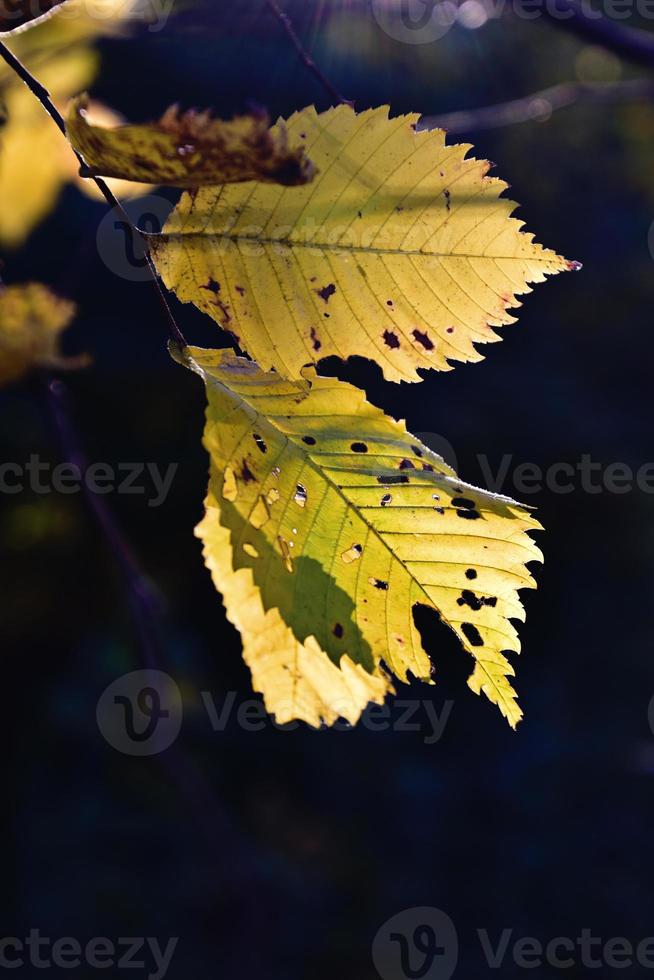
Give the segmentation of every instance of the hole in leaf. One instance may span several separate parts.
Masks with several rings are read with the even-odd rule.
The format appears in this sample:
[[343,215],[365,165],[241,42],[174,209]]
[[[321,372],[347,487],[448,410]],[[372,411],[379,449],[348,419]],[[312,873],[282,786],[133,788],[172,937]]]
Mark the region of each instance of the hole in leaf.
[[361,544],[353,544],[350,548],[343,552],[341,556],[342,560],[347,564],[354,562],[360,558],[363,551]]

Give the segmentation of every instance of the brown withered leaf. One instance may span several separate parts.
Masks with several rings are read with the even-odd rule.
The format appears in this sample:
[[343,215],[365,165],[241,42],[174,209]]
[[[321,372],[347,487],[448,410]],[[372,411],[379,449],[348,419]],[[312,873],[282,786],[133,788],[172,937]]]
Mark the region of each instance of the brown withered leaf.
[[314,177],[314,168],[301,147],[289,147],[287,132],[283,125],[271,130],[269,117],[261,110],[226,121],[214,119],[209,111],[190,110],[183,112],[176,106],[171,107],[158,122],[140,125],[127,125],[109,129],[91,125],[85,116],[86,95],[72,101],[66,122],[69,139],[88,165],[82,175],[120,178],[144,183],[191,188],[254,180],[291,186],[305,184]]
[[0,34],[7,34],[19,29],[23,28],[27,25],[40,20],[49,15],[66,0],[0,0]]

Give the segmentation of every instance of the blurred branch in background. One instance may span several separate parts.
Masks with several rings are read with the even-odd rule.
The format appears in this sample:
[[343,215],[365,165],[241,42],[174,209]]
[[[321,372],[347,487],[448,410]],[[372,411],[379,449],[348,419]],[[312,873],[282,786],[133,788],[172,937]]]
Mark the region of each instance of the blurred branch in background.
[[[134,620],[137,627],[146,668],[156,668],[159,664],[161,598],[139,566],[130,546],[103,497],[89,490],[84,479],[83,483],[88,506],[101,530],[124,579]],[[55,427],[65,461],[73,466],[82,474],[87,473],[88,463],[82,450],[70,411],[70,398],[67,388],[61,380],[46,376],[45,389],[47,405]]]
[[[186,802],[222,875],[223,883],[239,896],[242,903],[249,904],[252,893],[264,894],[266,883],[262,876],[257,856],[241,831],[223,808],[200,767],[178,746],[171,746],[157,758],[165,774]],[[128,540],[103,496],[91,491],[86,480],[82,480],[87,504],[121,573],[140,642],[144,666],[151,670],[162,670],[165,664],[164,649],[162,640],[164,603],[157,589],[141,568]],[[60,444],[63,458],[82,474],[86,474],[89,466],[74,422],[69,391],[60,379],[46,374],[44,381],[46,403]]]
[[544,3],[540,8],[545,16],[554,24],[576,34],[580,38],[601,45],[626,59],[654,68],[654,33],[642,29],[630,27],[618,21],[610,19],[580,0],[557,0],[556,4]]
[[600,104],[615,104],[654,100],[654,79],[630,79],[625,81],[584,83],[580,82],[562,83],[521,98],[476,109],[459,111],[439,115],[423,116],[418,125],[419,130],[441,128],[452,134],[471,133],[534,121],[545,122],[555,112],[579,103]]
[[287,35],[291,41],[301,61],[309,71],[311,71],[321,84],[335,104],[344,104],[353,106],[352,102],[344,98],[317,66],[304,46],[289,17],[279,6],[276,0],[266,0],[266,4],[282,25]]

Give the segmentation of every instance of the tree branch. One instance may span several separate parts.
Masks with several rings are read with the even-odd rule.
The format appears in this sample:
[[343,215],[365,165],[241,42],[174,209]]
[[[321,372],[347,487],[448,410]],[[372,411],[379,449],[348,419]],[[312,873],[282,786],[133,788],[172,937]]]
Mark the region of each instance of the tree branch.
[[545,122],[555,112],[581,102],[593,104],[615,104],[642,101],[654,101],[654,79],[631,79],[614,83],[563,83],[531,94],[522,98],[476,109],[422,117],[418,125],[418,130],[441,128],[452,134],[471,133],[534,121]]
[[80,471],[87,504],[101,529],[126,583],[130,604],[141,642],[146,666],[150,668],[157,666],[159,660],[158,651],[160,645],[158,619],[161,603],[157,594],[140,568],[130,546],[103,497],[90,490],[84,477],[88,468],[88,463],[82,449],[70,415],[68,390],[61,380],[46,376],[45,383],[46,400],[54,423],[65,460]]
[[627,26],[620,21],[612,20],[590,7],[587,0],[556,0],[555,6],[545,2],[540,8],[547,19],[558,26],[567,30],[586,40],[603,46],[624,58],[654,68],[654,33],[644,30]]
[[[161,284],[151,256],[147,237],[135,226],[122,206],[103,179],[92,177],[94,182],[104,197],[108,205],[118,213],[121,219],[130,230],[133,236],[141,240],[149,270],[167,321],[170,338],[185,347],[186,341],[175,319]],[[61,114],[54,104],[48,91],[29,71],[4,43],[0,41],[0,56],[22,81],[38,100],[64,136],[68,140],[65,122]],[[71,146],[83,170],[87,168],[82,156]]]
[[353,103],[343,97],[322,72],[313,60],[304,46],[289,17],[279,6],[276,0],[266,0],[267,5],[280,22],[293,45],[301,61],[308,70],[312,72],[328,93],[333,102],[337,104],[345,104],[353,107]]

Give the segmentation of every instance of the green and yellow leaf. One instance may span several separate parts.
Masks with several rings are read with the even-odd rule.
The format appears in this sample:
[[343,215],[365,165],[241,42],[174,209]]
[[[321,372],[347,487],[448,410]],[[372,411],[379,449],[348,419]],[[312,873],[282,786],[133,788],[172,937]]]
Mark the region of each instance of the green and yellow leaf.
[[241,633],[244,659],[251,671],[254,690],[262,692],[267,710],[282,724],[295,720],[302,720],[315,727],[332,724],[341,716],[354,725],[369,702],[381,703],[392,688],[386,675],[380,670],[371,675],[344,654],[338,667],[321,649],[312,636],[300,644],[275,608],[265,610],[251,571],[245,567],[234,571],[229,530],[220,522],[220,504],[210,490],[206,502],[206,514],[196,532],[203,541],[205,560],[217,589],[222,595],[228,619]]
[[511,214],[517,205],[500,196],[508,185],[487,175],[490,163],[466,158],[469,145],[446,146],[443,131],[415,132],[416,114],[389,119],[387,106],[357,114],[345,105],[318,115],[312,107],[297,113],[284,125],[292,144],[303,143],[319,174],[306,187],[290,188],[256,184],[229,185],[184,195],[160,235],[152,238],[153,256],[165,283],[183,301],[193,303],[238,337],[238,343],[265,369],[275,368],[283,377],[298,378],[303,366],[334,354],[344,359],[356,355],[376,360],[389,380],[421,381],[418,369],[450,370],[454,361],[481,361],[478,345],[499,340],[494,328],[514,321],[508,310],[520,305],[516,298],[548,275],[575,266],[536,243]]
[[89,174],[188,188],[236,182],[261,181],[291,186],[307,183],[315,173],[302,145],[289,146],[287,130],[282,124],[271,130],[268,116],[262,112],[254,112],[226,121],[214,119],[209,112],[192,110],[183,112],[173,105],[158,122],[142,125],[128,125],[111,128],[91,125],[86,118],[86,98],[82,96],[74,100],[69,110],[66,125],[70,141],[85,160]]
[[208,405],[204,442],[211,459],[210,500],[219,501],[220,523],[230,530],[234,569],[249,569],[266,610],[275,610],[300,644],[312,637],[337,666],[344,654],[371,673],[383,662],[401,681],[410,675],[431,682],[435,669],[423,647],[411,613],[418,603],[431,608],[454,630],[464,649],[474,658],[469,684],[476,693],[483,691],[514,726],[521,716],[509,678],[515,671],[506,656],[519,651],[518,635],[510,620],[525,618],[517,590],[535,585],[525,563],[543,557],[527,533],[540,526],[521,505],[462,483],[444,461],[383,412],[366,401],[363,392],[340,381],[318,377],[311,368],[300,381],[290,382],[230,353],[189,348],[177,357],[202,376],[207,387]]
[[34,367],[65,369],[87,365],[88,361],[86,357],[64,358],[59,349],[60,336],[75,316],[75,305],[56,296],[46,287],[36,282],[0,288],[0,386],[16,381]]

